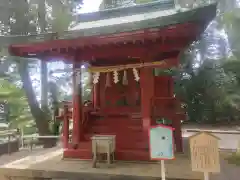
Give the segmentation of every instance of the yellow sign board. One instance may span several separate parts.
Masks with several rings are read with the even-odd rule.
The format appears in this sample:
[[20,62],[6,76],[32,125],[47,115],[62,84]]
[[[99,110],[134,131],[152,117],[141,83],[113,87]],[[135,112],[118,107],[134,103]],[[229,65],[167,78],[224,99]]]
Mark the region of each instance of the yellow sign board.
[[190,144],[191,158],[192,169],[193,171],[204,172],[220,172],[220,171],[219,148],[218,143],[219,138],[209,133],[203,132],[192,136],[189,140]]

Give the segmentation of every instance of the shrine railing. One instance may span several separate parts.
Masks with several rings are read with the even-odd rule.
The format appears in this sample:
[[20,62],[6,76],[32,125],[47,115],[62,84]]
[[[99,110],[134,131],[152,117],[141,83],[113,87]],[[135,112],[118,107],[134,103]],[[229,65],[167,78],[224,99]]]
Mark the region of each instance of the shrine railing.
[[[71,142],[71,138],[72,130],[70,126],[70,121],[72,120],[73,116],[73,109],[72,102],[65,102],[67,101],[63,102],[63,108],[58,112],[60,112],[58,117],[55,118],[63,122],[63,144],[64,148],[67,148]],[[93,109],[93,108],[89,106],[84,106],[83,104],[82,109],[81,126],[83,126],[83,131],[86,128],[90,118],[90,113]]]

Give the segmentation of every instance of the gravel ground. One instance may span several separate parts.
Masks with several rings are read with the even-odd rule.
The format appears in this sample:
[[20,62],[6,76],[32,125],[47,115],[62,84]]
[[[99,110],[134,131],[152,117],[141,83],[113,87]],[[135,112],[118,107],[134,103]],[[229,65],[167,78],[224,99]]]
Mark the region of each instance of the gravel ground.
[[224,161],[224,157],[222,157],[221,162],[221,172],[218,174],[214,174],[210,175],[210,180],[239,180],[240,178],[240,166],[237,166],[232,164],[228,164],[228,163],[225,159]]
[[8,154],[0,156],[0,166],[4,165],[5,164],[9,163],[13,161],[15,161],[19,159],[21,159],[28,156],[41,153],[46,153],[48,151],[52,151],[56,149],[56,150],[60,148],[59,147],[55,147],[55,148],[48,149],[38,148],[34,148],[31,152],[30,149],[21,149],[19,152],[13,153],[9,155]]
[[[228,163],[222,156],[221,161],[221,172],[218,174],[211,174],[210,176],[210,180],[239,180],[240,178],[240,167],[239,167],[235,165],[228,164]],[[14,153],[10,155],[4,155],[0,156],[0,166],[25,157],[31,155],[44,153],[56,150],[60,149],[58,148],[60,147],[57,147],[50,149],[34,148],[33,151],[30,151],[30,149],[23,149],[20,151],[16,153]],[[66,179],[54,179],[57,180],[68,180]],[[67,179],[70,180],[72,179]],[[126,178],[125,180],[127,180]]]

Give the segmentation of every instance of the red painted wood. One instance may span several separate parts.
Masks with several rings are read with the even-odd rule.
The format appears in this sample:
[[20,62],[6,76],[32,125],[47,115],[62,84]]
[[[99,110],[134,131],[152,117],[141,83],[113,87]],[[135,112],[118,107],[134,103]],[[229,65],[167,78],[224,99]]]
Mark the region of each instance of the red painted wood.
[[100,109],[105,108],[106,100],[105,95],[106,85],[105,87],[106,83],[106,80],[105,82],[106,76],[106,74],[104,73],[100,73],[99,82],[98,81],[99,85],[99,89],[100,93],[99,91],[100,95],[99,93],[100,97],[99,96],[100,100]]
[[[134,44],[124,45],[109,45],[101,46],[94,48],[80,49],[78,50],[82,52],[81,54],[81,58],[76,61],[80,61],[83,59],[86,61],[92,61],[92,59],[112,59],[114,62],[116,57],[128,58],[126,57],[140,57],[150,48],[152,52],[160,52],[179,51],[187,46],[189,42],[189,40],[184,40],[186,41],[180,41],[179,43],[169,44],[163,44],[163,42],[158,42],[150,44],[144,45],[146,44],[138,45]],[[64,53],[63,54],[58,51],[59,52],[51,52],[45,53],[47,57],[44,61],[54,61],[54,59],[58,58],[70,63],[73,61],[75,61],[73,57],[71,57],[71,53],[68,54]],[[25,56],[28,54],[36,54],[43,53],[38,50],[32,49],[30,48],[29,50],[25,51],[21,51],[19,50],[15,52],[15,56]]]
[[124,118],[120,117],[113,118],[109,117],[107,117],[103,119],[91,120],[90,122],[91,124],[90,129],[94,123],[94,125],[102,126],[106,126],[107,125],[112,126],[116,126],[117,123],[117,127],[121,128],[125,128],[125,126],[142,126],[142,122],[140,118],[139,119],[135,119],[133,120],[129,118],[123,117]]
[[151,101],[154,95],[154,82],[153,69],[151,68],[142,68],[140,71],[140,78],[141,96],[141,109],[143,128],[146,133],[147,133],[152,123],[152,117],[151,119],[152,114],[151,105]]
[[[117,134],[121,134],[123,133],[123,129],[122,129],[117,126],[115,126],[119,124],[115,123],[117,124],[114,126],[92,126],[90,132],[96,132],[96,134],[98,133],[102,133]],[[143,131],[142,127],[140,126],[128,126],[126,127],[125,127],[124,131],[129,134],[140,133],[144,132]],[[121,127],[123,128],[123,126]]]
[[[180,151],[182,147],[180,142],[181,138],[181,134],[180,125],[175,122],[176,121],[180,122],[180,115],[175,112],[166,110],[165,107],[168,103],[177,104],[171,96],[173,95],[173,84],[168,84],[169,80],[174,81],[169,77],[165,77],[165,84],[159,81],[164,79],[159,78],[155,79],[152,72],[152,68],[142,68],[140,74],[140,83],[141,91],[140,93],[133,78],[131,80],[131,72],[128,72],[129,80],[129,84],[120,93],[116,84],[109,88],[105,88],[106,82],[106,74],[101,74],[98,85],[99,85],[99,100],[100,107],[99,111],[92,112],[86,129],[85,130],[85,142],[76,141],[78,144],[78,149],[74,150],[69,149],[64,152],[64,157],[80,158],[85,159],[91,158],[91,146],[90,137],[95,134],[110,135],[116,135],[116,158],[122,160],[149,160],[149,152],[147,132],[150,126],[154,123],[152,119],[153,107],[158,106],[160,114],[164,117],[172,119],[175,123],[172,125],[176,128],[175,139],[177,150]],[[128,101],[133,105],[135,100],[136,92],[138,92],[141,96],[141,108],[136,106],[129,106],[122,107],[106,106],[106,98],[115,101],[124,94],[126,95]],[[174,58],[169,60],[167,64],[164,67],[178,66],[178,59]],[[73,134],[75,138],[79,136],[75,134],[82,132],[81,126],[76,125],[79,121],[74,121],[75,129],[78,128],[78,133],[74,132]],[[130,113],[138,113],[141,112],[138,118],[132,118]],[[153,102],[155,95],[157,100]],[[73,112],[73,118],[77,119]],[[79,97],[74,96],[74,100]],[[74,108],[78,107],[74,103]],[[167,98],[158,98],[163,96]],[[146,61],[149,59],[144,59],[142,60]],[[160,93],[157,91],[163,91]]]
[[[123,150],[117,150],[115,153],[115,159],[118,160],[135,161],[148,161],[150,160],[149,155],[149,151],[139,150],[134,149],[136,150],[129,149],[131,150],[125,149]],[[87,159],[92,159],[92,154],[90,150],[88,149],[79,149],[75,150],[71,149],[67,149],[69,150],[65,150],[63,156],[65,158],[83,159],[89,160]]]
[[157,97],[173,97],[173,81],[172,77],[168,76],[155,76],[154,79],[155,88],[154,89],[154,96]]
[[[148,153],[149,155],[148,148],[148,136],[143,131],[141,123],[141,119],[136,120],[136,119],[118,117],[112,118],[108,117],[104,119],[91,120],[85,136],[86,142],[81,142],[77,150],[71,150],[71,149],[64,151],[64,158],[72,158],[91,159],[91,143],[90,139],[94,134],[111,135],[116,135],[116,159],[123,160],[149,160]],[[134,156],[129,159],[128,154],[134,154]],[[93,132],[97,130],[97,133]]]
[[[181,112],[181,107],[180,103],[177,98],[173,97],[173,89],[174,83],[172,77],[164,76],[157,76],[159,77],[155,77],[155,96],[152,100],[152,106],[154,107],[153,112],[153,116],[155,117],[159,117],[166,118],[172,120],[172,125],[174,129],[175,127],[174,135],[174,139],[176,146],[176,151],[179,152],[183,152],[182,140],[181,125],[181,120],[185,120],[187,115],[183,112]],[[170,87],[168,88],[165,87]]]
[[163,52],[168,51],[180,50],[184,48],[188,45],[188,41],[181,41],[181,42],[173,44],[163,44],[163,42],[159,42],[146,44],[136,45],[138,44],[126,44],[118,46],[111,45],[104,46],[93,49],[84,49],[82,54],[81,55],[81,59],[92,59],[93,56],[96,59],[101,59],[112,58],[113,62],[115,57],[120,57],[124,58],[129,57],[141,57],[147,52],[145,51],[150,51],[153,53],[157,53],[161,51]]
[[[140,95],[140,89],[137,84],[137,83],[134,79],[132,69],[128,69],[127,71],[126,69],[127,74],[128,84],[126,85],[122,85],[123,71],[119,72],[119,83],[115,84],[113,81],[113,75],[111,72],[111,87],[109,87],[105,88],[105,104],[107,100],[110,104],[106,105],[106,108],[105,113],[109,114],[111,112],[116,111],[116,113],[118,113],[121,111],[119,111],[121,107],[117,107],[116,109],[117,104],[118,103],[116,102],[125,97],[128,104],[128,106],[122,108],[121,112],[126,112],[129,110],[132,112],[132,108],[129,108],[129,106],[135,108],[134,106],[137,106],[137,94]],[[106,76],[105,79],[101,79],[105,82],[106,82]],[[140,109],[137,109],[136,112],[139,112]]]
[[201,28],[198,24],[190,23],[183,24],[179,24],[162,28],[154,28],[136,31],[134,32],[129,32],[114,34],[103,36],[80,37],[80,38],[64,40],[55,40],[47,41],[39,43],[12,45],[8,50],[14,55],[20,55],[13,53],[24,52],[40,52],[51,49],[68,48],[68,47],[77,48],[85,46],[100,45],[112,43],[124,42],[129,41],[135,41],[144,39],[145,40],[152,39],[154,40],[160,37],[165,37],[169,36],[174,38],[181,37],[186,39],[189,38],[193,40],[199,32]]
[[175,142],[176,146],[176,151],[180,153],[183,153],[183,147],[181,127],[181,121],[178,119],[173,119],[173,128],[175,128],[174,135]]
[[100,108],[100,94],[99,83],[96,84],[95,85],[94,83],[92,92],[93,96],[93,105],[96,110],[99,106]]

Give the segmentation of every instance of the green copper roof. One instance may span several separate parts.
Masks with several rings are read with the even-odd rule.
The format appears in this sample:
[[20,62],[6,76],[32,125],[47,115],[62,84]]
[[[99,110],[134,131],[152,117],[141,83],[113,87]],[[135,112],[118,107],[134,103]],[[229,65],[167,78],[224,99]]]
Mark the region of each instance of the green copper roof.
[[143,29],[161,27],[177,24],[189,22],[202,23],[206,25],[211,20],[215,17],[216,13],[216,4],[212,4],[205,6],[188,10],[179,10],[174,7],[164,10],[155,9],[151,11],[135,14],[109,18],[90,21],[86,22],[81,22],[70,30],[78,31],[78,36],[82,36],[103,35],[124,32],[133,31]]
[[149,3],[141,4],[137,4],[132,6],[126,7],[115,8],[103,10],[101,10],[97,12],[90,13],[80,14],[77,19],[80,23],[84,22],[95,21],[105,19],[119,17],[128,15],[126,16],[128,16],[136,14],[145,13],[156,11],[160,11],[174,8],[175,6],[174,0],[157,0],[159,1]]
[[[145,12],[140,10],[140,13],[130,14],[125,13],[125,15],[116,17],[111,16],[111,18],[96,18],[98,12],[91,14],[91,21],[81,22],[70,30],[58,33],[58,32],[35,34],[24,36],[0,36],[0,46],[6,46],[15,44],[36,43],[42,42],[47,40],[66,39],[73,39],[86,36],[103,35],[125,32],[133,31],[150,28],[159,28],[168,26],[178,24],[189,22],[200,23],[205,26],[215,17],[216,13],[216,9],[217,3],[208,5],[192,9],[177,9],[174,7],[170,8],[170,6],[164,10],[160,8],[154,8],[150,11]],[[120,11],[111,10],[110,11],[99,12],[102,13],[106,16],[107,12],[116,12],[120,13]],[[138,6],[139,8],[154,6],[154,3],[143,6]]]

